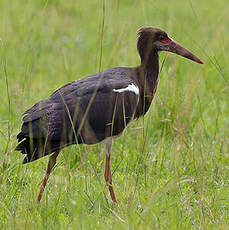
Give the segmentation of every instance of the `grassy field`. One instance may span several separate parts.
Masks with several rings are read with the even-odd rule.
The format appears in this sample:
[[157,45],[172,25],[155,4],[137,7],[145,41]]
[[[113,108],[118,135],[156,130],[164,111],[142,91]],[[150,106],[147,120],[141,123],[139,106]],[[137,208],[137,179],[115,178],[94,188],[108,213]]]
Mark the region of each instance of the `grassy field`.
[[[0,229],[229,229],[229,38],[229,0],[179,0],[175,1],[141,0],[88,1],[60,0],[12,1],[0,0],[0,119]],[[22,113],[36,102],[47,97],[56,89],[69,82],[115,66],[135,66],[139,64],[139,58],[136,51],[136,31],[140,27],[149,25],[161,28],[168,32],[170,36],[192,51],[204,61],[206,65],[200,65],[173,54],[160,53],[160,62],[166,59],[160,78],[157,92],[150,110],[144,118],[133,122],[116,142],[113,147],[112,163],[114,187],[118,200],[119,206],[115,207],[110,200],[104,180],[105,151],[103,144],[92,146],[72,146],[63,150],[58,159],[58,163],[48,182],[42,202],[37,208],[36,199],[47,162],[47,157],[27,165],[22,165],[23,156],[14,150],[16,145],[16,136],[20,129]]]

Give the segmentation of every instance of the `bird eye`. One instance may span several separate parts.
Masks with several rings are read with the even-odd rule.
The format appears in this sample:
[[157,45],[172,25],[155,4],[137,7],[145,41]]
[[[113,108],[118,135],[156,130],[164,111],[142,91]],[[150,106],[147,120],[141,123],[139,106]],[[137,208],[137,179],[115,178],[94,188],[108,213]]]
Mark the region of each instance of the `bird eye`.
[[164,35],[160,35],[159,38],[160,42],[161,41],[165,39],[165,36]]

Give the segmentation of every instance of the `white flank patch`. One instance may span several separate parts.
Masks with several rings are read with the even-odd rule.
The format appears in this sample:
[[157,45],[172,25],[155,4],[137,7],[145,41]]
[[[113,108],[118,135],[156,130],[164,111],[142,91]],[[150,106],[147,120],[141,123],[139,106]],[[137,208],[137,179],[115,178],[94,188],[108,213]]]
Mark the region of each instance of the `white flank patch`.
[[133,92],[137,95],[139,95],[139,88],[132,83],[132,84],[129,85],[125,88],[117,89],[113,89],[114,92],[123,93],[121,92],[129,91]]

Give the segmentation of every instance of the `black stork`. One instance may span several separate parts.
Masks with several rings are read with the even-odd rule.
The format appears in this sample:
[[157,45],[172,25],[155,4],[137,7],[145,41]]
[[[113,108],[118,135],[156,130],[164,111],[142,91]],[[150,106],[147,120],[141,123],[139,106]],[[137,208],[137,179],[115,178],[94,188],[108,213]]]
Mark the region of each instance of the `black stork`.
[[37,103],[25,112],[23,119],[23,124],[20,132],[17,136],[19,144],[15,149],[26,155],[24,159],[23,163],[31,162],[49,154],[54,153],[50,156],[45,175],[37,200],[38,204],[39,203],[51,171],[56,163],[56,159],[59,154],[61,149],[72,144],[95,144],[105,140],[106,146],[105,179],[108,186],[111,198],[115,202],[117,202],[112,185],[112,177],[110,165],[110,158],[113,139],[121,135],[126,127],[132,120],[144,115],[148,111],[154,96],[157,87],[159,71],[159,51],[168,51],[182,56],[198,63],[203,64],[201,60],[168,36],[167,33],[159,29],[151,27],[145,27],[138,30],[138,34],[137,49],[141,59],[141,63],[139,66],[130,68],[124,67],[112,68],[105,71],[68,84],[55,91],[50,97]]

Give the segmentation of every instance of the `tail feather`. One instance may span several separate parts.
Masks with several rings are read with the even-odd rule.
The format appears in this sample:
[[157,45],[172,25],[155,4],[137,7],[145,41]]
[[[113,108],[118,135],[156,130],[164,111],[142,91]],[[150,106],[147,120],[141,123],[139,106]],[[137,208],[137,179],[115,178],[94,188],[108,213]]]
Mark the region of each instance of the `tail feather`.
[[19,143],[16,148],[15,150],[20,151],[21,153],[26,155],[24,159],[23,164],[25,164],[31,162],[47,155],[51,153],[60,149],[60,142],[51,142],[44,139],[30,138],[25,136],[21,133],[19,133],[17,137]]

